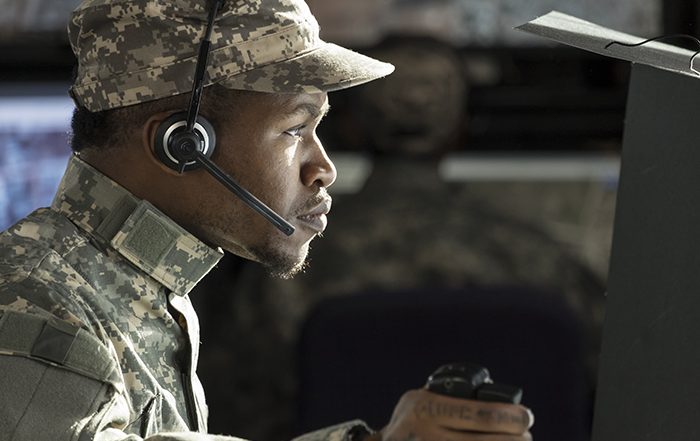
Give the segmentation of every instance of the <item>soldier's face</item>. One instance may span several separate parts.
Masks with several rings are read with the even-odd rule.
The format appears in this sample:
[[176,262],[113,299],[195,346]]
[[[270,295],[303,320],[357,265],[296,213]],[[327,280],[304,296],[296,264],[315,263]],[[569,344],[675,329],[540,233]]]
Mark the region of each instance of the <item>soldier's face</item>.
[[261,262],[277,275],[289,277],[303,267],[311,240],[325,229],[327,212],[330,208],[330,198],[326,190],[336,179],[336,170],[316,134],[316,128],[328,109],[328,98],[326,93],[314,94],[283,95],[256,93],[245,97],[245,103],[237,105],[238,110],[217,128],[217,148],[212,159],[241,185],[293,225],[297,230],[288,237],[208,175],[199,179],[202,197],[198,204],[193,232],[209,243],[219,246],[235,254]]

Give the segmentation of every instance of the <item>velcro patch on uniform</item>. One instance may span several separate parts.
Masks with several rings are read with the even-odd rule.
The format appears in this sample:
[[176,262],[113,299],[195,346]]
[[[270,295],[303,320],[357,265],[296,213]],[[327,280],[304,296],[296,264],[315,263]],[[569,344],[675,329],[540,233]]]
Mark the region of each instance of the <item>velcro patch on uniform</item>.
[[223,252],[209,247],[178,225],[155,207],[143,199],[111,240],[111,245],[124,257],[140,269],[178,295],[185,295],[223,256]]
[[52,320],[48,320],[35,341],[31,351],[31,356],[37,357],[63,365],[72,346],[76,338],[79,328],[71,325],[66,322],[61,322]]
[[155,215],[145,210],[143,215],[137,222],[124,242],[123,246],[139,256],[139,258],[152,267],[156,267],[160,261],[170,250],[174,246],[177,235],[166,228],[158,219]]
[[178,237],[178,232],[168,226],[160,217],[158,213],[149,209],[148,205],[142,202],[121,228],[112,241],[113,246],[130,260],[144,266],[146,270],[152,271],[159,265],[162,260],[172,249],[175,245]]
[[29,354],[36,339],[43,329],[46,320],[40,317],[9,310],[0,311],[0,351],[11,353],[19,353],[25,355]]
[[21,356],[45,361],[99,381],[111,384],[118,392],[123,392],[124,388],[118,363],[104,344],[93,335],[85,330],[54,317],[41,317],[33,314],[0,309],[0,355]]

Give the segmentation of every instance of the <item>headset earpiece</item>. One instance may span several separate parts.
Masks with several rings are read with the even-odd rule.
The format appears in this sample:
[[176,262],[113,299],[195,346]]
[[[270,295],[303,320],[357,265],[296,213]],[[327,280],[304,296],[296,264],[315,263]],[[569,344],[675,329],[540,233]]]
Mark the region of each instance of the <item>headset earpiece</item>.
[[155,141],[155,151],[160,161],[172,169],[180,172],[192,170],[201,167],[195,160],[196,151],[200,152],[209,159],[212,155],[216,146],[216,137],[214,129],[210,122],[203,117],[198,115],[192,132],[187,131],[187,112],[180,112],[172,115],[162,122],[157,129]]
[[217,11],[223,6],[224,0],[215,0],[209,12],[205,35],[200,45],[197,61],[189,106],[186,112],[180,112],[172,115],[161,123],[156,132],[155,151],[160,161],[172,169],[181,173],[185,171],[195,169],[201,166],[213,177],[250,207],[261,215],[287,236],[291,235],[295,230],[292,225],[257,198],[239,185],[213,162],[209,159],[214,151],[216,144],[216,138],[213,126],[204,118],[198,115],[201,100],[207,61],[211,44],[211,36]]

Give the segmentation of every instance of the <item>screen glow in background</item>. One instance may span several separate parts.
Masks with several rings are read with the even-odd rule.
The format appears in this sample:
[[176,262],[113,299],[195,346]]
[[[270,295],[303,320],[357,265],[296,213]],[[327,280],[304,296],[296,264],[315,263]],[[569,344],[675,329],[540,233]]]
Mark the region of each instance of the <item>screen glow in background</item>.
[[37,208],[50,205],[70,154],[70,148],[68,144],[70,123],[73,106],[71,98],[39,96],[35,97],[0,97],[0,231],[5,229]]

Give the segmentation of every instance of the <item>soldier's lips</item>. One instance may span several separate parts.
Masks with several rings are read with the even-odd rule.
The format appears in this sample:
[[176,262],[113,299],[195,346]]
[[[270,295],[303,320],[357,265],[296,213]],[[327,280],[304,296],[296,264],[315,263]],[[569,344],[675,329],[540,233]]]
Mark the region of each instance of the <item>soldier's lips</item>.
[[331,206],[331,199],[324,199],[323,201],[304,214],[297,216],[297,218],[303,226],[318,233],[322,233],[325,229],[327,225],[327,214],[329,213]]
[[318,233],[320,233],[324,231],[327,225],[327,218],[326,214],[320,213],[322,214],[315,214],[303,215],[296,217],[301,223],[304,226]]

